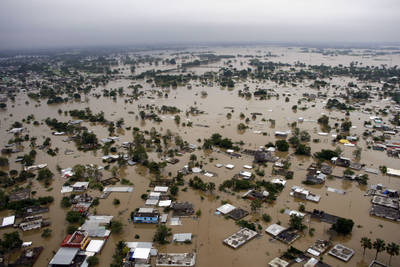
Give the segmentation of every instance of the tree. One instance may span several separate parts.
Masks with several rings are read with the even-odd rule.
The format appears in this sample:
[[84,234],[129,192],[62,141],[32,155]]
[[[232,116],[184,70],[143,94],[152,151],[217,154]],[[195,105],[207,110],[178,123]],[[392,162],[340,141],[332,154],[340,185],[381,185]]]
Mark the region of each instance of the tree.
[[285,140],[277,140],[275,144],[278,150],[278,151],[282,151],[283,152],[288,151],[289,147],[289,145],[287,141]]
[[264,221],[264,222],[269,223],[271,220],[271,216],[267,214],[263,214],[262,217]]
[[99,261],[99,259],[95,256],[90,256],[87,258],[87,262],[89,267],[93,266],[98,265]]
[[390,265],[392,256],[398,256],[399,254],[400,246],[397,244],[393,242],[391,243],[386,246],[386,250],[389,255],[390,255],[389,262],[389,267]]
[[311,138],[310,134],[306,131],[301,131],[300,134],[300,140],[303,142],[309,142]]
[[110,224],[111,232],[113,233],[120,234],[123,230],[123,225],[120,221],[114,220],[112,221],[111,222],[111,226]]
[[291,137],[290,137],[288,141],[289,141],[289,142],[293,147],[297,147],[300,143],[300,141],[298,137],[297,136],[293,136]]
[[20,238],[19,233],[16,231],[13,232],[4,234],[0,244],[3,251],[5,252],[9,252],[15,249],[17,249],[21,248],[23,242]]
[[96,134],[92,133],[87,132],[89,131],[85,131],[82,133],[81,140],[81,144],[86,144],[93,145],[98,143],[98,140]]
[[177,185],[173,185],[170,190],[172,196],[176,196],[178,193],[179,189]]
[[63,197],[61,201],[61,207],[63,208],[67,208],[71,206],[72,204],[69,197]]
[[82,165],[78,164],[74,166],[73,165],[72,172],[74,173],[74,177],[79,180],[80,179],[84,178],[85,176],[86,171],[86,167]]
[[352,126],[352,122],[350,121],[345,121],[341,124],[341,128],[344,132],[348,132]]
[[324,115],[318,119],[318,123],[324,125],[328,125],[329,123],[329,117],[325,115]]
[[0,157],[0,166],[8,166],[9,165],[9,161],[8,158],[2,157]]
[[41,235],[43,238],[46,238],[51,236],[52,230],[47,228],[45,229],[44,230]]
[[48,182],[53,178],[54,174],[47,168],[42,168],[44,169],[40,169],[38,173],[38,178],[36,178],[40,181],[44,181],[43,180],[47,183]]
[[134,148],[135,149],[130,150],[129,152],[129,156],[131,156],[133,161],[140,162],[138,163],[142,163],[149,158],[148,157],[146,150],[142,144],[136,144]]
[[215,183],[211,182],[210,181],[207,185],[207,190],[211,193],[214,191],[216,186],[215,187]]
[[309,156],[311,153],[311,147],[308,146],[304,144],[299,144],[297,148],[296,149],[295,154],[298,155],[305,155]]
[[112,257],[113,258],[112,265],[111,263],[110,267],[121,267],[123,263],[123,261],[129,251],[129,249],[124,241],[119,241],[116,246],[114,254]]
[[111,169],[111,173],[112,177],[117,177],[119,174],[119,168],[117,166],[113,166]]
[[368,179],[368,174],[364,174],[362,175],[358,175],[356,179],[357,179],[357,182],[362,185],[367,185],[368,183],[369,177]]
[[167,242],[166,238],[172,235],[171,230],[171,229],[166,227],[166,226],[162,224],[160,225],[159,225],[153,239],[154,242],[159,242],[157,243],[163,244],[167,243]]
[[335,151],[327,149],[323,149],[319,152],[314,153],[314,156],[318,159],[325,160],[329,160],[329,161],[334,157],[338,157],[339,155],[337,151]]
[[357,146],[357,147],[353,152],[353,156],[354,154],[355,158],[359,160],[361,158],[362,148]]
[[262,204],[261,200],[257,199],[253,199],[255,200],[252,200],[250,206],[251,206],[251,210],[254,212],[258,210],[260,207],[261,209]]
[[79,223],[77,222],[81,223],[81,222],[83,223],[84,219],[83,215],[80,212],[76,211],[72,211],[72,210],[68,212],[66,216],[66,220],[70,223]]
[[179,115],[175,115],[174,119],[177,125],[178,124],[179,126],[180,122],[181,119]]
[[331,229],[336,231],[339,234],[345,235],[350,234],[354,225],[354,224],[353,220],[349,219],[339,218],[336,222],[336,223],[332,225]]
[[192,161],[196,161],[197,160],[197,156],[195,154],[191,154],[190,157],[191,162]]
[[382,174],[386,174],[387,172],[387,167],[383,165],[384,166],[379,166],[379,168]]
[[373,247],[376,251],[375,260],[377,259],[378,253],[379,253],[385,250],[386,246],[384,240],[378,238],[378,240],[377,238],[375,242],[374,240]]
[[303,222],[303,217],[292,214],[290,217],[290,227],[291,227],[297,230],[303,231],[306,227],[302,222]]
[[365,254],[365,252],[367,248],[370,249],[372,249],[372,242],[370,238],[364,237],[363,237],[360,242],[361,242],[361,246],[362,246],[364,250],[363,251],[363,257]]

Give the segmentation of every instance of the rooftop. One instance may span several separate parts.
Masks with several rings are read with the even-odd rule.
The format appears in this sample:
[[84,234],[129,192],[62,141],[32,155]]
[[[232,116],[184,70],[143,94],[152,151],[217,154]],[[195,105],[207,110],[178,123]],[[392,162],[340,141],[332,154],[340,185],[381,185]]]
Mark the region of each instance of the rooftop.
[[193,266],[195,265],[196,257],[196,253],[159,253],[157,256],[156,262],[156,266]]
[[67,265],[71,264],[73,260],[79,251],[79,248],[73,248],[61,247],[54,256],[50,262],[49,265]]
[[241,228],[240,230],[227,238],[223,241],[225,244],[233,248],[238,248],[257,236],[259,234],[255,231],[251,230],[247,228]]
[[341,244],[336,244],[329,252],[329,254],[346,262],[348,262],[354,254],[355,253],[354,250],[346,247]]

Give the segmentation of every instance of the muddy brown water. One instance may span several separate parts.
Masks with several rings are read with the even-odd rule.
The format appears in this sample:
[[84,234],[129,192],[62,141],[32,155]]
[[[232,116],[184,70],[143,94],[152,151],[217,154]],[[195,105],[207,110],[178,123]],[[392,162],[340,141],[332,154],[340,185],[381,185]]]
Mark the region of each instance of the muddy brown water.
[[[333,149],[330,136],[320,136],[316,133],[322,130],[315,121],[323,114],[330,115],[330,125],[344,117],[344,113],[324,110],[325,100],[320,99],[310,102],[303,102],[300,106],[308,106],[308,110],[293,112],[291,108],[304,92],[317,92],[307,87],[312,81],[305,81],[295,88],[288,86],[279,86],[271,82],[239,81],[233,90],[223,89],[217,86],[202,86],[194,81],[191,91],[184,87],[169,90],[169,98],[141,99],[131,104],[125,103],[123,97],[118,97],[115,102],[110,98],[96,98],[88,96],[85,102],[72,102],[60,105],[48,105],[43,102],[39,105],[22,93],[17,96],[14,106],[9,102],[7,110],[0,111],[1,123],[1,146],[5,144],[13,135],[6,133],[12,122],[21,120],[32,113],[39,122],[50,116],[65,122],[71,117],[57,114],[58,109],[67,110],[89,107],[95,113],[103,111],[108,120],[125,119],[125,125],[149,130],[153,127],[164,134],[168,128],[190,143],[198,144],[197,139],[204,139],[216,132],[235,141],[245,141],[244,148],[255,149],[270,142],[275,142],[274,130],[289,130],[289,124],[301,117],[309,121],[298,123],[298,127],[309,132],[312,138],[320,138],[320,143],[310,143],[313,152],[326,148]],[[277,154],[284,158],[290,156],[295,179],[289,181],[274,204],[264,204],[260,211],[247,217],[258,219],[263,228],[262,236],[235,250],[224,245],[221,241],[239,229],[233,220],[215,215],[215,209],[225,200],[238,207],[250,210],[250,202],[239,197],[245,192],[230,194],[216,191],[212,194],[194,191],[189,188],[186,193],[180,190],[178,200],[192,202],[196,210],[202,210],[200,219],[184,218],[182,226],[169,226],[173,233],[194,233],[193,243],[181,245],[170,244],[156,247],[162,252],[188,252],[196,250],[198,254],[196,266],[266,266],[269,261],[283,253],[289,246],[273,240],[264,231],[268,225],[261,220],[260,215],[264,213],[271,215],[273,224],[280,221],[284,227],[288,225],[289,216],[279,211],[286,208],[297,210],[300,203],[304,203],[307,210],[320,209],[333,214],[354,220],[355,224],[352,234],[347,237],[334,237],[333,244],[341,243],[355,250],[356,254],[347,264],[326,254],[322,257],[323,261],[333,266],[367,266],[376,254],[372,249],[363,257],[359,239],[366,236],[372,239],[381,238],[387,242],[400,242],[400,228],[398,223],[369,215],[370,197],[364,197],[367,187],[339,179],[327,180],[324,186],[306,186],[314,193],[321,195],[320,203],[301,202],[289,196],[291,186],[300,185],[305,176],[308,165],[312,163],[312,157],[294,157],[292,148],[288,153]],[[72,143],[63,142],[64,136],[51,136],[51,130],[44,124],[37,126],[25,124],[30,135],[38,137],[37,144],[41,144],[45,137],[51,137],[53,148],[57,147],[61,149],[56,158],[38,150],[35,163],[47,163],[56,176],[49,190],[35,180],[32,185],[32,190],[37,191],[37,196],[51,195],[56,199],[45,216],[51,219],[52,236],[42,239],[40,230],[21,232],[24,241],[33,241],[34,246],[41,245],[46,246],[35,266],[46,266],[64,238],[68,224],[65,220],[66,209],[60,208],[61,186],[65,181],[56,170],[57,165],[63,168],[92,163],[104,166],[101,161],[102,151],[81,153]],[[100,255],[100,266],[110,266],[116,242],[120,240],[133,241],[151,241],[155,231],[155,225],[134,225],[128,221],[130,212],[145,205],[140,196],[149,190],[150,175],[137,166],[127,166],[121,175],[134,184],[134,191],[130,193],[113,193],[106,199],[100,200],[100,205],[91,209],[99,214],[112,215],[125,224],[124,231],[121,235],[111,234]],[[216,48],[212,50],[220,54],[246,54],[263,55],[268,51],[281,56],[269,60],[293,63],[298,61],[310,64],[348,64],[353,61],[361,62],[365,65],[399,64],[400,56],[361,57],[353,56],[330,57],[314,53],[300,53],[298,48],[259,47],[255,48],[240,47],[236,48]],[[213,181],[218,185],[243,169],[243,165],[252,164],[252,157],[244,155],[239,159],[231,158],[224,153],[196,151],[198,161],[204,161],[203,169],[217,173],[217,177],[210,178],[200,175],[205,182]],[[184,112],[180,114],[182,122],[189,120],[196,124],[209,125],[209,128],[195,126],[189,127],[176,126],[172,115],[160,115],[164,122],[141,121],[135,118],[139,111],[137,104],[173,105],[184,111],[193,105],[205,111],[203,115],[186,117]],[[400,159],[388,158],[384,152],[367,150],[365,141],[361,139],[358,144],[363,148],[361,162],[376,170],[381,165],[400,169]],[[301,238],[292,244],[297,248],[305,251],[316,239],[328,239],[329,224],[311,220],[305,225],[316,229],[312,238],[306,230]],[[237,92],[245,84],[252,88],[272,88],[282,95],[278,99],[273,96],[270,100],[260,101],[253,97],[249,100],[238,97]],[[388,187],[400,190],[400,178],[369,174],[369,184],[381,183]],[[364,130],[363,123],[370,115],[352,111],[350,119],[357,128],[350,130],[360,136]],[[177,165],[169,165],[162,171],[165,176],[170,172],[174,174],[189,161],[189,154],[184,154]],[[108,136],[107,128],[100,124],[82,123],[96,133],[99,139]],[[96,89],[124,87],[126,93],[132,81],[119,79]],[[237,124],[245,121],[238,118],[241,112],[250,118],[249,127],[244,133],[236,131]],[[24,152],[11,155],[9,169],[21,170],[21,165],[14,162],[16,156],[30,151],[26,147]],[[353,79],[335,76],[329,83],[344,86]],[[223,62],[189,70],[197,73],[202,73],[224,64]],[[236,58],[233,63],[238,69],[247,67],[246,58]],[[132,132],[127,130],[119,135],[121,139],[118,143],[132,140]],[[365,105],[371,107],[375,105],[382,107],[390,105],[389,101],[378,100]],[[272,164],[268,163],[263,179],[270,180],[276,177],[271,175]],[[327,186],[347,190],[345,195],[327,192]],[[233,170],[215,167],[216,163],[231,163],[236,166]],[[344,156],[352,158],[354,148],[341,146]],[[378,256],[381,261],[388,262],[389,256],[384,251]],[[393,257],[391,266],[400,266],[400,257]],[[157,68],[143,64],[136,72]],[[143,81],[133,81],[142,84],[148,92],[152,87]],[[263,114],[252,121],[251,112],[259,112]],[[230,120],[225,115],[232,111],[225,106],[235,107]],[[285,102],[282,92],[291,94],[289,102]],[[63,155],[66,149],[75,150],[73,155]],[[271,128],[268,119],[276,120],[275,128]],[[0,234],[13,231],[14,228],[1,229]],[[345,170],[335,166],[334,172],[340,174]],[[113,198],[120,199],[121,205],[113,205]],[[150,153],[151,158],[159,160],[160,155]],[[267,136],[254,133],[254,131],[268,132]],[[203,90],[208,92],[208,97],[200,97]],[[112,175],[107,171],[103,171],[105,178]],[[327,94],[332,95],[335,90],[331,87]],[[88,191],[98,197],[100,192]],[[3,211],[0,216],[6,216],[9,212]],[[194,175],[185,176],[186,182]],[[214,158],[213,162],[208,161],[210,157]],[[141,238],[135,239],[137,233]],[[398,135],[392,139],[400,139]],[[26,106],[25,101],[31,102]]]

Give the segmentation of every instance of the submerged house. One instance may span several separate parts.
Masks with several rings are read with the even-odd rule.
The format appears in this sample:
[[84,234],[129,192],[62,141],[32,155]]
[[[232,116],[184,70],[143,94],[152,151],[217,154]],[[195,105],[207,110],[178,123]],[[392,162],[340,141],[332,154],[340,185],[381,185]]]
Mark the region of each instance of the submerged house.
[[318,195],[312,194],[310,191],[298,186],[294,186],[290,189],[293,191],[289,194],[292,196],[296,198],[298,198],[315,202],[319,202],[320,200],[320,196]]
[[89,244],[90,240],[90,239],[87,233],[83,231],[76,231],[71,235],[67,235],[63,241],[61,245],[61,247],[79,248],[83,250]]
[[171,206],[174,216],[189,216],[194,214],[194,211],[193,204],[192,204],[188,202],[185,202],[181,203],[173,203]]
[[255,190],[248,190],[242,197],[242,198],[246,198],[252,200],[253,200],[257,199],[261,201],[265,201],[269,195],[269,192],[267,191],[260,192]]
[[84,252],[79,249],[80,248],[61,247],[57,252],[49,263],[48,267],[59,267],[63,266],[67,267],[75,267],[82,266],[85,261],[87,257]]
[[339,156],[340,157],[335,157],[331,158],[331,162],[336,165],[338,166],[345,167],[349,167],[351,163],[350,159],[348,158],[341,157]]
[[254,162],[257,163],[271,162],[275,162],[280,158],[274,156],[273,152],[269,151],[259,150],[255,152],[254,157]]
[[315,173],[310,173],[306,175],[306,181],[313,184],[321,184],[325,182],[327,176],[320,171],[316,171]]
[[158,211],[159,210],[157,210],[153,208],[140,208],[138,211],[133,214],[132,218],[134,223],[150,223],[157,224],[159,220],[160,215]]

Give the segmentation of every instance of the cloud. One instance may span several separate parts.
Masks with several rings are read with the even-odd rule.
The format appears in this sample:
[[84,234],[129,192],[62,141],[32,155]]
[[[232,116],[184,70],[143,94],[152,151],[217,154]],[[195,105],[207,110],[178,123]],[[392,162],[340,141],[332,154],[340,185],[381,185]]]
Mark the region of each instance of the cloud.
[[400,19],[397,14],[400,9],[400,1],[392,0],[203,0],[149,0],[143,1],[133,0],[0,0],[0,48],[46,47],[61,46],[112,45],[117,44],[124,45],[148,43],[210,42],[271,41],[313,42],[317,41],[348,42],[400,42],[400,36],[397,29]]

